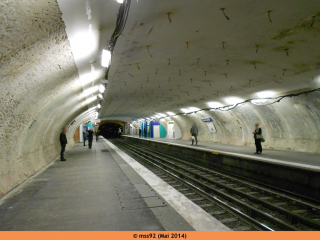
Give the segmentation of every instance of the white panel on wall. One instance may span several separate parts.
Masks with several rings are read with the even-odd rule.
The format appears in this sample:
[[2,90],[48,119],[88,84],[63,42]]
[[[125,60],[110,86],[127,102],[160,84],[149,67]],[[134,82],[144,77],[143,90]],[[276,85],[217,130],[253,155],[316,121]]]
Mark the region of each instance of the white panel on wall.
[[79,142],[82,143],[83,141],[83,126],[84,125],[80,124],[79,129]]
[[167,124],[167,137],[170,139],[180,139],[181,137],[181,130],[177,123],[173,121],[169,121]]
[[167,136],[169,139],[173,139],[174,137],[174,123],[173,121],[169,121],[168,123],[167,121]]
[[207,126],[210,132],[215,133],[216,131],[216,129],[213,123],[211,122],[207,122]]
[[181,139],[181,134],[182,136],[181,131],[181,130],[177,123],[175,121],[174,125],[174,129],[175,133],[174,139]]
[[160,138],[160,125],[155,125],[153,126],[154,138]]

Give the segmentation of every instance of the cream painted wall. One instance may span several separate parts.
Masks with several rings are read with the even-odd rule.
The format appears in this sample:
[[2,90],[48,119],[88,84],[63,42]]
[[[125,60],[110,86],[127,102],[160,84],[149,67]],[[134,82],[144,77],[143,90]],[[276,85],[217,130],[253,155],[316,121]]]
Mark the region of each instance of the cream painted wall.
[[[244,146],[254,146],[253,132],[255,122],[260,123],[265,139],[264,148],[273,149],[298,151],[305,152],[320,153],[320,92],[313,93],[291,98],[285,99],[278,103],[268,106],[257,106],[249,103],[245,105],[229,111],[201,111],[197,113],[189,115],[181,115],[165,118],[166,122],[174,120],[180,126],[182,133],[182,139],[188,140],[190,136],[190,129],[195,122],[199,129],[198,141],[212,142]],[[216,133],[211,133],[208,129],[207,125],[200,119],[209,117],[212,118],[217,131]]]

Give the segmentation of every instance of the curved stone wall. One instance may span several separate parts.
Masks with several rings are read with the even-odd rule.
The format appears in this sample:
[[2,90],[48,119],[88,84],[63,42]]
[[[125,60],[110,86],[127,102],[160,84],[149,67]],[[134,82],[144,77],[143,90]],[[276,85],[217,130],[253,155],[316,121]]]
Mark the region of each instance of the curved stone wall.
[[[28,1],[8,1],[0,3],[1,15],[1,32],[3,33],[0,45],[0,81],[2,87],[0,91],[0,170],[0,197],[38,171],[51,161],[58,157],[60,152],[59,137],[62,127],[67,125],[87,108],[81,84],[79,83],[77,70],[66,33],[64,24],[61,18],[61,13],[56,1],[32,0]],[[73,145],[72,137],[68,135],[69,140],[68,149]]]
[[[205,141],[246,146],[254,146],[253,132],[255,123],[258,122],[263,131],[263,134],[266,140],[264,144],[264,148],[273,149],[320,153],[320,92],[312,93],[284,99],[280,102],[267,106],[259,106],[248,103],[247,104],[228,111],[201,111],[194,114],[181,115],[165,118],[165,121],[173,120],[178,123],[182,131],[182,139],[188,140],[190,136],[190,129],[193,123],[196,123],[199,129],[199,141]],[[216,133],[211,133],[205,123],[200,120],[207,117],[212,118],[216,129]]]

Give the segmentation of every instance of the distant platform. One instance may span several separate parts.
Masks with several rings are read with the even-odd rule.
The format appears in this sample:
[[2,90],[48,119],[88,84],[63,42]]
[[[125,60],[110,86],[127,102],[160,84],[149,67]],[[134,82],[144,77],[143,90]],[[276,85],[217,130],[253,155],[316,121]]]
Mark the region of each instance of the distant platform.
[[168,143],[172,143],[183,146],[187,146],[194,149],[215,151],[222,154],[226,154],[244,157],[247,158],[276,163],[279,163],[297,167],[302,167],[307,169],[320,170],[320,154],[306,153],[302,152],[279,150],[263,149],[262,154],[254,154],[255,148],[253,147],[232,145],[226,144],[222,144],[210,142],[203,142],[199,141],[197,145],[191,145],[191,141],[162,138],[148,138],[132,136],[128,135],[124,135],[124,137],[128,137],[137,138],[144,140],[154,141]]
[[125,135],[123,139],[130,141],[148,145],[155,148],[164,153],[178,157],[188,159],[196,164],[203,165],[209,168],[245,179],[251,181],[255,181],[260,184],[277,189],[281,189],[297,195],[317,200],[320,196],[320,155],[308,153],[288,151],[280,151],[265,149],[261,154],[254,154],[255,148],[253,147],[239,146],[206,142],[198,142],[198,145],[191,145],[191,141],[160,138],[153,139],[151,138],[136,137]]

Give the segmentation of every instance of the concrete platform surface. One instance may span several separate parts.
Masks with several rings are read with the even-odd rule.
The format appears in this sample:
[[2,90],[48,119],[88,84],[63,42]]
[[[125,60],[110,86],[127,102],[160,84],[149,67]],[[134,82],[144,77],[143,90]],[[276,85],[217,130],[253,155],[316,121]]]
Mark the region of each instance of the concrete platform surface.
[[[229,154],[233,155],[234,154],[238,156],[253,159],[264,161],[284,164],[292,166],[299,167],[316,170],[320,170],[320,154],[306,153],[302,152],[279,150],[263,149],[263,153],[258,155],[259,154],[254,154],[255,148],[253,147],[232,145],[226,144],[222,144],[210,142],[198,142],[198,145],[191,145],[191,141],[183,140],[179,139],[155,138],[145,138],[141,137],[140,139],[163,142],[168,143],[172,143],[193,148],[215,151],[221,153]],[[124,135],[124,137],[140,138],[135,136]]]
[[61,231],[71,230],[102,231],[160,231],[164,230],[173,231],[218,230],[231,230],[225,226],[170,186],[157,177],[151,172],[106,140],[102,139],[93,143],[93,148],[89,149],[81,144],[78,144],[66,153],[67,162],[55,161],[43,170],[9,193],[0,200],[0,231],[19,231],[23,230],[34,231],[40,230]]
[[[144,180],[132,183],[123,170],[124,167],[130,170],[130,166],[120,166],[105,147],[103,140],[93,144],[93,148],[89,149],[80,144],[77,145],[66,153],[67,162],[56,161],[44,171],[33,178],[29,179],[23,186],[14,190],[6,196],[0,207],[0,231],[15,230],[102,230],[125,231],[130,230],[155,231],[175,228],[175,230],[194,230],[183,218],[154,192],[150,196],[150,188]],[[167,227],[161,220],[165,218],[157,217],[151,209],[166,209],[173,222],[167,221],[171,225]]]

